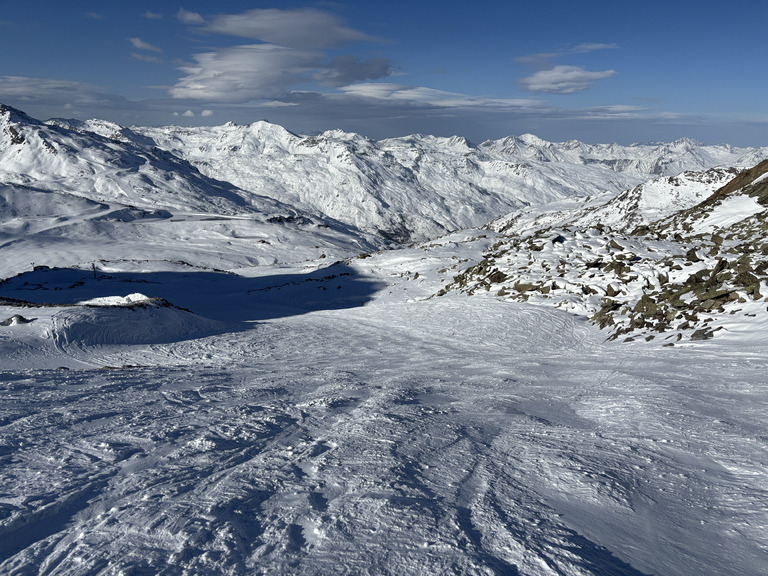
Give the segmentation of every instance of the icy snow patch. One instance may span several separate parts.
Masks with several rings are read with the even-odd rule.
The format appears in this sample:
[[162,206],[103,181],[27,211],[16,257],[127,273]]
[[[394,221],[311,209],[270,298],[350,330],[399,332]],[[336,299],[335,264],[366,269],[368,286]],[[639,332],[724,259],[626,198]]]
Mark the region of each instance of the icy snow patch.
[[80,305],[95,306],[127,306],[148,301],[150,298],[140,293],[134,293],[123,297],[121,296],[113,296],[99,297],[79,302]]
[[700,233],[706,233],[711,232],[718,228],[725,228],[744,220],[762,211],[766,208],[758,203],[756,199],[748,196],[739,195],[724,200],[719,206],[715,207],[712,211],[703,221],[699,227]]

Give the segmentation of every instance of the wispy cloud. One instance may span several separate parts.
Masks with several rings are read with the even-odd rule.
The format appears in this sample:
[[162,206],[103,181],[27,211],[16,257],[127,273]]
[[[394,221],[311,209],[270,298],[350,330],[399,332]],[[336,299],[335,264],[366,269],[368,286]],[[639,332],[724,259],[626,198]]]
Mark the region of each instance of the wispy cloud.
[[137,37],[132,37],[128,39],[135,49],[142,50],[150,51],[160,53],[164,51],[158,47],[148,43]]
[[152,20],[161,20],[164,18],[163,14],[159,13],[155,13],[150,11],[146,11],[143,15],[144,18]]
[[123,98],[112,94],[100,87],[74,81],[51,79],[45,79],[15,76],[0,76],[0,98],[13,99],[23,99],[30,102],[48,103],[71,102],[85,104],[108,100],[125,101]]
[[85,14],[86,19],[87,18],[97,20],[104,20],[105,16],[101,14],[94,12],[89,12]]
[[597,71],[589,71],[579,66],[566,66],[560,65],[548,70],[544,70],[537,72],[531,76],[518,80],[518,83],[531,92],[537,93],[568,94],[588,89],[598,80],[608,78],[616,74],[615,70]]
[[101,87],[80,82],[64,80],[15,76],[0,76],[0,102],[19,107],[28,113],[35,114],[38,109],[48,110],[45,117],[56,115],[84,114],[93,117],[111,116],[140,109],[144,106],[132,102]]
[[203,18],[199,13],[188,11],[181,7],[177,13],[178,20],[186,24],[193,25],[198,25],[206,23]]
[[572,116],[575,119],[592,120],[604,120],[602,119],[617,120],[640,119],[651,115],[649,109],[644,107],[624,105],[604,105],[606,106],[589,107],[573,111]]
[[615,43],[583,43],[574,47],[570,52],[574,54],[582,54],[600,50],[613,49],[617,49],[619,46]]
[[205,23],[205,30],[212,32],[233,36],[259,40],[263,42],[294,48],[313,49],[335,47],[358,41],[370,41],[375,39],[362,32],[348,27],[340,17],[317,9],[305,8],[292,10],[266,9],[253,9],[240,14],[220,15]]
[[340,89],[344,94],[367,98],[394,101],[415,103],[444,108],[448,107],[484,109],[496,109],[503,108],[520,110],[540,108],[545,105],[541,100],[531,99],[500,99],[472,96],[465,94],[428,88],[390,83],[362,83],[344,87]]
[[131,53],[131,58],[135,60],[140,61],[151,63],[161,63],[163,60],[155,56],[137,53]]
[[258,106],[266,108],[279,108],[299,106],[300,104],[297,102],[285,102],[278,100],[271,100],[262,103]]
[[194,55],[194,63],[182,65],[179,69],[185,74],[169,92],[175,98],[186,98],[233,102],[280,98],[299,86],[316,82],[326,86],[340,87],[357,82],[381,79],[392,74],[391,60],[384,57],[361,59],[351,55],[339,55],[328,62],[326,50],[356,41],[373,40],[370,36],[346,25],[342,19],[332,14],[314,9],[281,10],[273,9],[258,9],[232,15],[219,15],[208,20],[182,9],[178,18],[202,31],[257,40],[262,43],[229,47]]
[[619,45],[614,43],[584,43],[565,49],[557,51],[536,53],[517,57],[515,61],[526,65],[536,70],[540,70],[552,68],[556,60],[573,55],[585,54],[601,50],[619,49]]

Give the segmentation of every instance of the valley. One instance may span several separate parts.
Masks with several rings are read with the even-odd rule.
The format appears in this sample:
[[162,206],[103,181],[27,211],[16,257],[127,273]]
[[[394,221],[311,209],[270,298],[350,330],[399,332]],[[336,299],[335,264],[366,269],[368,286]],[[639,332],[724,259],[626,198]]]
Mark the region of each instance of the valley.
[[338,131],[301,137],[269,123],[196,129],[123,127],[102,121],[37,120],[4,105],[0,109],[0,322],[0,453],[0,572],[7,574],[425,574],[626,575],[763,574],[767,567],[768,436],[763,416],[768,408],[766,186],[768,149],[702,145],[693,141],[627,146],[550,143],[529,135],[476,144],[421,135],[380,141]]

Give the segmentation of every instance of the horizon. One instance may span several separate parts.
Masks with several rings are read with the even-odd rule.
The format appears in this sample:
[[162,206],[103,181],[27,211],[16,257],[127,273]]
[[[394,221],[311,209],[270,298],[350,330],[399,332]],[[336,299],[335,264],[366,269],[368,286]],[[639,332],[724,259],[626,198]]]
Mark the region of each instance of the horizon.
[[598,0],[581,7],[559,0],[540,5],[517,7],[494,1],[469,8],[465,3],[447,2],[437,9],[428,2],[392,2],[385,6],[347,2],[248,2],[241,0],[219,3],[220,12],[210,13],[202,0],[177,3],[154,2],[148,7],[79,0],[62,5],[36,1],[6,7],[0,21],[0,101],[39,119],[102,119],[126,126],[219,126],[229,122],[244,125],[263,119],[298,134],[315,134],[338,128],[377,140],[418,134],[464,137],[474,143],[530,133],[550,142],[577,140],[587,143],[668,143],[685,137],[708,145],[768,146],[768,111],[761,95],[768,85],[743,55],[766,52],[759,11],[768,17],[768,7],[736,0],[731,10],[750,9],[750,20],[724,20],[715,2],[646,3],[642,10]]
[[[522,139],[529,135],[549,144],[561,144],[571,141],[577,141],[586,145],[616,145],[629,147],[636,146],[657,146],[673,144],[680,142],[690,142],[696,145],[707,146],[730,145],[730,143],[711,144],[692,138],[684,136],[668,141],[653,141],[633,142],[629,144],[620,144],[616,142],[586,142],[575,139],[555,141],[542,138],[535,134],[529,133],[512,134],[480,141],[474,141],[459,134],[453,134],[445,136],[416,132],[399,136],[379,138],[370,138],[364,133],[345,131],[338,128],[330,128],[322,131],[300,132],[290,130],[281,124],[265,119],[260,119],[249,122],[240,123],[232,121],[225,121],[220,124],[195,125],[191,126],[178,124],[154,125],[125,125],[102,118],[81,118],[63,117],[37,118],[16,107],[0,102],[0,112],[3,108],[11,109],[21,113],[36,121],[44,123],[51,122],[87,122],[91,121],[102,122],[111,122],[123,128],[131,129],[154,128],[171,128],[190,129],[199,128],[244,127],[262,123],[270,124],[281,128],[298,137],[312,137],[321,135],[328,132],[339,131],[367,138],[375,142],[390,139],[405,139],[411,137],[427,137],[448,139],[455,138],[465,139],[470,147],[476,147],[488,142],[496,142],[510,138]],[[768,146],[746,146],[742,148],[768,148]]]

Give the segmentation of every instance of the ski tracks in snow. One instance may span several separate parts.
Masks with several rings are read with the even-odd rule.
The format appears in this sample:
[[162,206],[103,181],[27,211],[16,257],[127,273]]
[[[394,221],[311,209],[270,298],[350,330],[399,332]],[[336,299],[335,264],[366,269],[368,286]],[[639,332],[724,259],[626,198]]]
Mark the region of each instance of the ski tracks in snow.
[[[759,504],[767,491],[759,463],[768,461],[758,422],[766,401],[746,384],[755,380],[748,359],[740,363],[729,382],[707,381],[708,367],[695,366],[677,350],[683,370],[669,372],[668,359],[638,366],[629,353],[599,345],[594,328],[566,314],[517,304],[506,306],[490,299],[455,296],[397,307],[383,302],[346,312],[324,311],[254,324],[253,329],[180,342],[100,351],[106,364],[144,366],[111,370],[15,372],[1,375],[3,398],[0,485],[16,487],[0,497],[0,530],[25,537],[1,540],[0,571],[11,574],[114,574],[130,570],[161,574],[625,574],[692,574],[736,564],[742,574],[760,574],[766,517]],[[746,396],[755,402],[751,410],[737,408]],[[739,550],[738,559],[728,558],[722,550]]]

